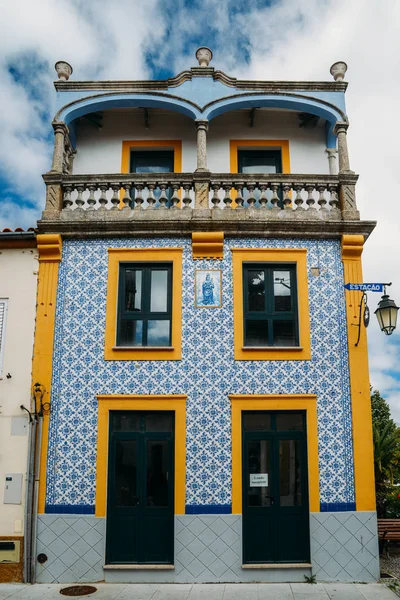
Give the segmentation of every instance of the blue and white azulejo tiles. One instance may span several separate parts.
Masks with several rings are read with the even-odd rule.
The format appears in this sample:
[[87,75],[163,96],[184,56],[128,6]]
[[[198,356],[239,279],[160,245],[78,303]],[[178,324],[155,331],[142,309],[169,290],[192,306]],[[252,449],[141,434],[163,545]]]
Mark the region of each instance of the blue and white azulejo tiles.
[[[318,396],[320,495],[322,503],[354,503],[354,487],[350,396],[343,274],[339,242],[326,240],[225,239],[223,260],[193,260],[190,238],[146,239],[69,240],[63,243],[63,257],[60,266],[56,318],[47,478],[47,505],[95,505],[97,423],[97,394],[187,394],[187,480],[186,505],[229,505],[231,501],[231,415],[229,394],[275,394],[312,393]],[[109,247],[138,248],[183,247],[182,361],[104,361],[104,342],[108,252]],[[312,355],[312,361],[234,361],[233,342],[232,256],[230,250],[234,248],[307,248]],[[222,269],[222,307],[209,310],[194,308],[194,276],[197,269]],[[310,274],[311,267],[319,267],[321,276],[315,277]]]

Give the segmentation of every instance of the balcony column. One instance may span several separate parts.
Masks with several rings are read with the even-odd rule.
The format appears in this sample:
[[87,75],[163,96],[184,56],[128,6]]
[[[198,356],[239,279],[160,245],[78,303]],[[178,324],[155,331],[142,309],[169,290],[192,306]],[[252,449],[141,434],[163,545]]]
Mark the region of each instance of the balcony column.
[[209,209],[209,181],[210,183],[209,172],[207,166],[207,142],[208,120],[196,120],[197,140],[197,167],[194,175],[195,198],[195,209]]
[[339,173],[347,173],[352,172],[350,168],[348,152],[347,141],[347,135],[348,123],[342,122],[337,122],[334,128],[334,132],[337,136],[338,144]]
[[65,140],[67,133],[67,126],[62,122],[53,123],[54,135],[54,146],[52,163],[51,172],[63,173],[63,166],[65,147]]
[[330,175],[337,175],[338,172],[337,167],[337,149],[335,148],[328,148],[327,147],[326,152],[328,154],[329,170]]
[[203,171],[207,171],[207,142],[208,120],[196,120],[197,138],[197,165],[196,172]]

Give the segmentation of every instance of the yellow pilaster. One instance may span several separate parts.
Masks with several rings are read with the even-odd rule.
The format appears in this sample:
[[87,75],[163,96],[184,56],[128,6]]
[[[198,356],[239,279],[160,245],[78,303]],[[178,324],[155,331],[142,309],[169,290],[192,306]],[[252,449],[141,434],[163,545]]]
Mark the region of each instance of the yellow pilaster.
[[[52,373],[52,364],[56,302],[59,262],[61,261],[62,243],[61,236],[57,234],[42,234],[37,236],[37,246],[39,254],[39,271],[37,297],[37,309],[32,371],[32,384],[39,383],[45,388],[45,395],[42,403],[50,402],[50,393]],[[46,490],[46,475],[49,423],[50,411],[45,411],[43,418],[42,439],[40,454],[39,492],[38,503],[38,513],[44,513]]]
[[[359,311],[362,293],[358,291],[346,291],[346,306],[348,330],[348,342],[352,416],[356,507],[356,511],[376,511],[374,472],[374,464],[369,374],[367,339],[365,327],[361,323],[361,332],[359,344],[355,346],[358,334],[358,327]],[[364,239],[362,235],[342,235],[342,257],[344,268],[344,277],[345,283],[359,283],[363,281],[362,274],[361,256],[363,249]]]

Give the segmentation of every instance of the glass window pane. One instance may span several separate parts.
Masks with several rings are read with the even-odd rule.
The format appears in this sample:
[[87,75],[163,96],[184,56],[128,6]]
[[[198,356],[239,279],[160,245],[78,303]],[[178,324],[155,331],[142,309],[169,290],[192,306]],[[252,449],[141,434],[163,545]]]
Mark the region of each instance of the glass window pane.
[[247,320],[246,323],[245,346],[268,346],[268,321],[264,320]]
[[249,477],[248,481],[247,498],[248,506],[271,506],[270,485],[270,442],[266,440],[252,441],[248,442],[248,469]]
[[279,413],[276,417],[276,427],[278,431],[303,431],[304,427],[303,415],[299,413]]
[[170,346],[170,320],[148,320],[147,345],[149,346]]
[[168,450],[169,443],[166,441],[158,441],[148,440],[147,445],[147,506],[153,506],[164,507],[168,506],[168,490],[169,468],[169,461]]
[[291,320],[275,320],[273,324],[273,346],[296,346],[295,323]]
[[280,440],[279,444],[280,476],[280,506],[299,506],[302,504],[301,481],[300,440]]
[[265,275],[263,270],[248,270],[248,309],[250,312],[259,311],[265,311]]
[[150,311],[153,312],[166,312],[168,305],[168,270],[151,270],[151,288]]
[[278,312],[285,311],[292,311],[291,288],[291,284],[290,271],[273,271],[274,293],[274,310]]
[[145,427],[147,432],[173,432],[173,415],[164,413],[153,412],[145,415]]
[[120,336],[119,345],[124,346],[139,346],[143,345],[142,339],[143,329],[143,321],[138,320],[126,319],[121,319],[120,332]]
[[135,440],[126,441],[116,440],[115,467],[115,480],[114,489],[116,506],[136,506],[138,502],[136,483],[137,463],[137,448]]
[[120,411],[112,413],[112,432],[136,432],[140,431],[140,418],[138,413],[134,412],[118,412]]
[[243,413],[243,423],[245,431],[269,431],[271,428],[271,415],[264,413],[253,412],[255,413]]
[[135,269],[125,269],[125,296],[124,311],[141,311],[142,286],[142,271]]

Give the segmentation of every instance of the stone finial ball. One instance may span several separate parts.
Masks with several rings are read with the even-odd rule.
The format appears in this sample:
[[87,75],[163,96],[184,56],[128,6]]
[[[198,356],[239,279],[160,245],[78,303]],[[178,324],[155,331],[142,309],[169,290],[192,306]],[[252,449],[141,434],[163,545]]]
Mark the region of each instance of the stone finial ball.
[[209,63],[212,59],[213,55],[212,51],[207,47],[201,47],[199,48],[198,48],[195,55],[199,63],[200,68],[201,67],[208,67]]
[[333,64],[330,69],[330,72],[333,77],[335,81],[341,81],[343,80],[348,67],[346,63],[342,61],[340,61]]
[[55,69],[57,73],[59,80],[65,81],[69,81],[68,80],[71,75],[73,71],[73,70],[70,64],[64,61],[58,61],[55,65]]

